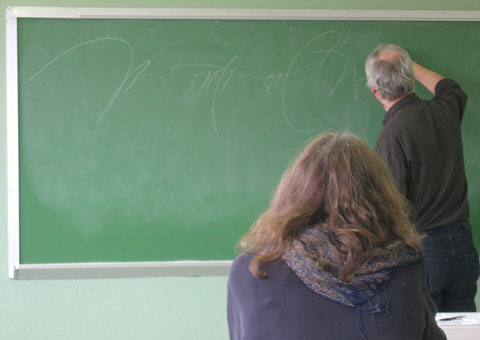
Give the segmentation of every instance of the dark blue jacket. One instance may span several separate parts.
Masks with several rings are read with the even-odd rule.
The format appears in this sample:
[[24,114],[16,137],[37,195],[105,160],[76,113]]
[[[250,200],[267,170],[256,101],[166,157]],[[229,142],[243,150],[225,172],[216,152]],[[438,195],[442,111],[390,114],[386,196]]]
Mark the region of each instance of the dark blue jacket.
[[[252,258],[245,253],[236,258],[232,266],[228,280],[228,326],[231,340],[403,340],[446,340],[444,333],[437,325],[434,318],[436,312],[435,307],[428,293],[426,270],[423,262],[409,265],[388,284],[386,292],[388,296],[389,312],[372,315],[359,315],[357,309],[343,305],[322,296],[309,289],[283,261],[268,265],[263,268],[269,273],[267,279],[256,279],[247,268]],[[359,328],[363,329],[363,335]]]

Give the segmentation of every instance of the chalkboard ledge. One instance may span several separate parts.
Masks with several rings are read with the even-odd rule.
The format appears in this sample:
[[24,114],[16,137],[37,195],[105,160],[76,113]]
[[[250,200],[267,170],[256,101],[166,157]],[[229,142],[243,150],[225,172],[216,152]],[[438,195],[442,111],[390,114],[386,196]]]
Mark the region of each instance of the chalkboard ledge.
[[147,277],[199,276],[224,276],[228,275],[232,261],[226,260],[224,261],[183,261],[161,262],[107,262],[85,263],[49,264],[21,264],[14,267],[12,279],[28,280],[69,279],[124,278]]

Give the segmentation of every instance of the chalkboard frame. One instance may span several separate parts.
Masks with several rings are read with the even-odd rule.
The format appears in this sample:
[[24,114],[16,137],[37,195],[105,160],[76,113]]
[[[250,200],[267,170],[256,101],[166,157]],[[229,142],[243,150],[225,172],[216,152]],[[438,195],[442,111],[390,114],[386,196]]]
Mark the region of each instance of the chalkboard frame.
[[18,93],[18,65],[17,18],[45,18],[80,19],[184,19],[263,20],[339,20],[390,21],[480,21],[480,11],[385,11],[363,10],[269,10],[247,9],[208,9],[190,8],[186,9],[142,8],[78,8],[44,7],[7,7],[6,11],[7,125],[8,231],[9,267],[9,279],[74,279],[173,276],[222,276],[227,275],[232,261],[175,261],[143,262],[118,262],[106,263],[102,262],[57,264],[20,264],[19,176]]

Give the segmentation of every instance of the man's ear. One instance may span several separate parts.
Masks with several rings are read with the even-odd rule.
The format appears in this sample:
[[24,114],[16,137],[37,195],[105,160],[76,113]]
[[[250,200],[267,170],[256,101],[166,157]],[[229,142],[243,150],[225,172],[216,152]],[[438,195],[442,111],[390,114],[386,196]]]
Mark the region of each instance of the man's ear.
[[379,92],[374,88],[375,87],[370,86],[371,93],[375,95]]

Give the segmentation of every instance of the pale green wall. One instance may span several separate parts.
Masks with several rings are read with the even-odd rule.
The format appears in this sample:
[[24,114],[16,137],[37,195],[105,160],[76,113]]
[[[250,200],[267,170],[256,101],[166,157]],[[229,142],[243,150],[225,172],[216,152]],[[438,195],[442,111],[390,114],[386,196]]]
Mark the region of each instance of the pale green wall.
[[[164,339],[171,340],[184,339],[193,340],[199,339],[212,340],[228,338],[225,307],[226,277],[204,278],[172,278],[138,279],[29,281],[12,281],[7,278],[7,220],[5,82],[5,20],[2,12],[0,22],[0,217],[0,340],[9,340],[106,339]],[[7,6],[21,6],[145,7],[277,8],[316,9],[404,9],[429,10],[480,10],[480,0],[403,0],[396,3],[385,0],[245,0],[167,0],[163,1],[145,0],[100,0],[0,1],[2,11]]]

